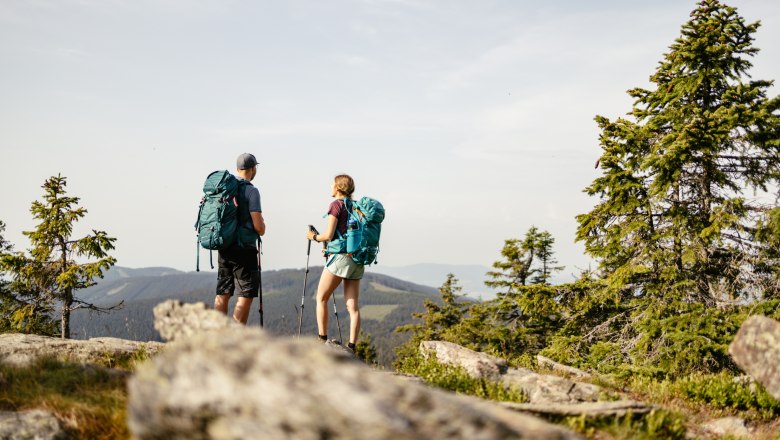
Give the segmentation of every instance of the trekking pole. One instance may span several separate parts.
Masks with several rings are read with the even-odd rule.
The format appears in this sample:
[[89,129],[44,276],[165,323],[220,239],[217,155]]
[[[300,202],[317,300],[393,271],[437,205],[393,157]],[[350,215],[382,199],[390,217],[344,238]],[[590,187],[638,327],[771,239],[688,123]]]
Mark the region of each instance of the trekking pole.
[[264,315],[263,302],[262,279],[262,268],[261,264],[262,246],[262,241],[259,237],[257,242],[258,246],[258,263],[259,285],[259,292],[258,290],[259,302],[260,328],[264,328]]
[[[304,309],[304,305],[306,290],[307,281],[309,270],[309,261],[311,245],[311,240],[307,240],[308,243],[307,248],[307,255],[303,287],[299,318],[298,333],[298,338],[301,335],[302,323]],[[319,233],[313,225],[309,225],[309,230],[315,233],[315,235]]]
[[343,339],[341,329],[340,322],[337,310],[336,299],[336,294],[334,290],[333,294],[333,298],[334,314],[336,318],[339,335],[339,341],[343,346]]

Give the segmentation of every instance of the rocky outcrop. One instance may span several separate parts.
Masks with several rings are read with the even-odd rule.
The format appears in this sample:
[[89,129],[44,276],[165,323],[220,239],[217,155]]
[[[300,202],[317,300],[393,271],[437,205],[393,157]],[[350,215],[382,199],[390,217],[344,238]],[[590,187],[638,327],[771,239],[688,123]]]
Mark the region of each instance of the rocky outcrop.
[[723,436],[727,436],[739,438],[750,438],[752,437],[750,429],[746,426],[745,421],[736,417],[726,417],[706,423],[701,427],[704,432],[712,435]]
[[537,362],[540,367],[546,368],[558,373],[560,373],[568,376],[572,376],[585,379],[593,378],[591,374],[582,370],[556,362],[546,357],[541,355],[537,355]]
[[597,401],[602,388],[592,384],[572,381],[558,376],[539,374],[531,370],[522,368],[508,368],[505,360],[482,353],[476,352],[449,342],[437,341],[422,341],[420,348],[424,356],[435,356],[438,362],[463,367],[472,377],[501,382],[508,387],[514,387],[520,389],[529,398],[529,402],[537,404],[558,403],[569,403]]
[[0,411],[0,439],[17,440],[56,440],[68,438],[63,430],[57,418],[50,413],[40,410],[32,410],[34,411],[10,412],[6,412]]
[[752,316],[745,321],[730,345],[729,352],[738,366],[760,383],[771,395],[780,401],[780,322],[761,316]]
[[145,352],[149,354],[155,354],[165,345],[157,342],[141,342],[112,338],[94,338],[87,340],[73,340],[26,334],[0,334],[0,362],[8,365],[25,366],[37,359],[44,357],[56,358],[62,361],[82,363],[91,363],[108,366],[116,359],[131,358],[139,352]]
[[[376,372],[345,354],[328,349],[322,344],[313,341],[271,337],[259,329],[230,325],[211,332],[193,332],[186,338],[180,330],[174,341],[149,362],[140,366],[129,382],[128,422],[132,433],[136,438],[225,439],[256,438],[271,439],[418,439],[510,439],[514,438],[561,439],[580,438],[576,434],[529,415],[516,413],[489,402],[466,398]],[[183,309],[172,305],[167,316],[172,317]]]
[[459,366],[465,369],[471,377],[493,380],[499,380],[502,374],[507,371],[507,362],[503,359],[479,352],[476,352],[456,344],[444,341],[422,341],[420,347],[421,351],[424,357],[434,356],[439,363]]
[[204,303],[185,303],[175,300],[169,300],[155,306],[153,310],[154,320],[154,327],[165,341],[172,341],[204,331],[208,332],[238,325],[235,321],[224,314],[216,312],[212,309],[207,308]]
[[613,417],[621,417],[631,414],[636,415],[647,414],[657,407],[641,402],[629,400],[623,400],[621,401],[597,402],[587,402],[572,404],[532,404],[528,403],[524,404],[509,402],[503,402],[502,405],[513,410],[543,416],[574,416],[590,418]]

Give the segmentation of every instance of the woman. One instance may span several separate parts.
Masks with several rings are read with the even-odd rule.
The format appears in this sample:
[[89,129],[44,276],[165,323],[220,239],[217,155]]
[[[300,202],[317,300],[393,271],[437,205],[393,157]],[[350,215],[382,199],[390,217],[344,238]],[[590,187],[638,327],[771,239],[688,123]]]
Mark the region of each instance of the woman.
[[331,196],[337,198],[329,206],[327,217],[327,225],[324,233],[318,234],[308,230],[307,239],[319,242],[328,242],[328,256],[326,266],[323,270],[318,287],[316,311],[319,337],[322,341],[327,341],[328,316],[327,305],[328,301],[335,290],[343,280],[344,284],[344,297],[350,317],[350,333],[348,347],[354,352],[360,328],[359,296],[360,280],[364,273],[364,266],[354,262],[351,256],[346,253],[347,230],[349,214],[347,206],[352,206],[352,197],[355,187],[353,179],[347,175],[339,175],[334,178],[334,182],[331,189]]

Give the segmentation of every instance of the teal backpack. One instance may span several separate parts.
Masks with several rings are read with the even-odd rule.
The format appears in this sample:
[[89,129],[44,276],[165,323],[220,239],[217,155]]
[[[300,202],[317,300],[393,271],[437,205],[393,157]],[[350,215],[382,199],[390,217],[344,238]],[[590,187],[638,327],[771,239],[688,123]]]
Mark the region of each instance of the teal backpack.
[[[379,241],[381,233],[381,224],[385,216],[385,209],[379,201],[368,197],[363,197],[357,201],[345,198],[344,203],[348,213],[348,224],[354,227],[349,227],[346,236],[336,230],[336,238],[329,243],[327,249],[327,255],[340,254],[349,254],[355,263],[363,265],[369,265],[377,263],[377,257],[379,250]],[[333,261],[332,257],[327,265]]]
[[[211,250],[223,250],[237,242],[242,247],[254,245],[258,237],[254,230],[250,231],[241,225],[245,224],[249,214],[248,210],[238,208],[245,205],[244,196],[245,186],[250,183],[242,179],[237,179],[228,170],[212,172],[206,179],[203,188],[203,196],[200,202],[195,228],[197,232],[197,248],[196,271],[199,271],[200,247]],[[210,260],[211,268],[214,268],[212,256],[210,252]]]

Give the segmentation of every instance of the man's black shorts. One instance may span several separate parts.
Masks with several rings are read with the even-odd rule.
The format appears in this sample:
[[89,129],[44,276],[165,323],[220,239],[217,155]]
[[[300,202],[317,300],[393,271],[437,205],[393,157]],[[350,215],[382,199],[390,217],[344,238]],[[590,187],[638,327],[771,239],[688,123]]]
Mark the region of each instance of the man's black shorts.
[[235,288],[235,280],[237,280],[240,297],[253,298],[257,297],[260,283],[260,274],[258,266],[257,253],[257,249],[252,247],[241,248],[235,245],[227,249],[218,252],[218,276],[216,292],[217,295],[233,295]]

